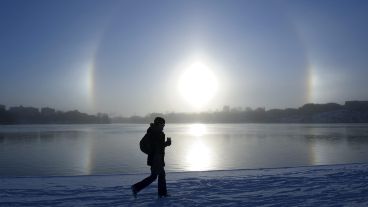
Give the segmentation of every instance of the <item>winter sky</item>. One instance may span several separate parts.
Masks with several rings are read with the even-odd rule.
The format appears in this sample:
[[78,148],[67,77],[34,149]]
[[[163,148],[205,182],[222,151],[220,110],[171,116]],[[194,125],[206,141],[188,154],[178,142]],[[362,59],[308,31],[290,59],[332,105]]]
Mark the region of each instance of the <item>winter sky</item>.
[[220,110],[224,104],[234,107],[258,107],[275,108],[298,107],[308,102],[321,103],[333,102],[342,103],[347,100],[368,100],[368,40],[368,12],[368,2],[364,0],[239,0],[154,1],[80,0],[43,1],[39,0],[0,0],[0,103],[9,106],[19,105],[41,107],[47,106],[62,110],[78,110],[89,113],[106,112],[112,115],[144,115],[151,112],[182,112]]

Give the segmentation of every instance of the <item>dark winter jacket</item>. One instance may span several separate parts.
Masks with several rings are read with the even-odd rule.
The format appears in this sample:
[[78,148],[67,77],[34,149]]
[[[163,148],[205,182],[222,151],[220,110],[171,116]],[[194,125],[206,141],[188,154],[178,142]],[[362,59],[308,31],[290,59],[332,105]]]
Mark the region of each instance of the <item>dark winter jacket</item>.
[[167,146],[165,142],[165,135],[162,130],[158,127],[151,123],[150,127],[148,128],[147,132],[150,136],[150,143],[153,149],[152,153],[148,155],[147,160],[147,165],[151,166],[152,167],[164,167],[165,165],[164,159],[165,153],[165,147]]

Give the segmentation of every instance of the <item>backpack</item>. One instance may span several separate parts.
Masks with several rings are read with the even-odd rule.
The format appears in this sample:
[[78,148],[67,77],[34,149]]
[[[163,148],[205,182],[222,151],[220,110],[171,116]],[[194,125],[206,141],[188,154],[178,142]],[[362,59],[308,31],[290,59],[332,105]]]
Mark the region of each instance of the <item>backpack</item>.
[[147,132],[140,141],[139,146],[140,144],[140,149],[143,153],[147,154],[151,154],[152,152],[152,148],[151,143],[150,136]]

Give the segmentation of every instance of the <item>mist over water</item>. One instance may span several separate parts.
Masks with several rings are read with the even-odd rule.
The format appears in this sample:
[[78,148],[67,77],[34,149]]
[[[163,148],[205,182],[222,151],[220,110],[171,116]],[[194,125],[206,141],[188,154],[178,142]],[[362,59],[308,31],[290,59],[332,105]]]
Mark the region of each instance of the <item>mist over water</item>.
[[[166,172],[179,171],[218,170],[283,167],[368,162],[368,124],[167,124],[164,131],[167,137],[172,137],[172,145],[166,149]],[[0,126],[0,176],[7,176],[77,175],[110,174],[132,173],[145,173],[150,171],[146,164],[146,155],[139,150],[138,143],[148,127],[148,124],[110,124],[106,125],[24,125]]]

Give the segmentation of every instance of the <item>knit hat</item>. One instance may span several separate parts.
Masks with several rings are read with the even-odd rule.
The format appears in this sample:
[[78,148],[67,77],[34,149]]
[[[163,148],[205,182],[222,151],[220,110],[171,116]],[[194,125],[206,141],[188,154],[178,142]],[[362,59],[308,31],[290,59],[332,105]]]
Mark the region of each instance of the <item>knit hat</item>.
[[154,120],[154,124],[158,125],[161,124],[159,125],[163,124],[164,125],[165,124],[165,120],[161,117],[156,117]]

